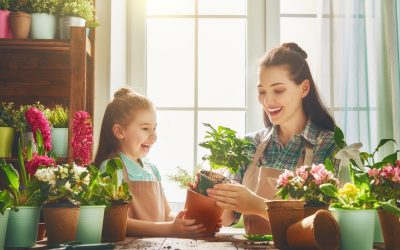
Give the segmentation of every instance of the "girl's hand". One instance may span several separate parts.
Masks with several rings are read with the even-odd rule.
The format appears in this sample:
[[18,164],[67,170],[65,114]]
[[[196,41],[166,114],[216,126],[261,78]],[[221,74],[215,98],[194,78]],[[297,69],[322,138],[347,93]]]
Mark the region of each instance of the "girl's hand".
[[177,216],[175,218],[171,223],[171,231],[172,235],[177,236],[196,237],[203,236],[203,232],[207,229],[201,224],[196,224],[196,221],[193,219],[183,219],[184,215],[186,214],[186,210],[183,211],[179,212]]
[[246,187],[240,184],[235,183],[233,184],[219,184],[215,185],[213,189],[207,189],[207,192],[211,198],[217,199],[217,205],[224,209],[232,210],[246,214],[251,214],[258,215],[263,217],[267,216],[266,210],[265,199],[257,195]]

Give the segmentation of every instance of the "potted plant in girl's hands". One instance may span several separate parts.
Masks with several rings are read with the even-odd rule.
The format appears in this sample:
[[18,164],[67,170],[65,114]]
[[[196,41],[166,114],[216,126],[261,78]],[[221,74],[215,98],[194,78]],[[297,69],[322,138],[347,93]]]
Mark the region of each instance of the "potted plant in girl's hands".
[[12,12],[9,17],[10,19],[10,25],[13,35],[14,38],[19,39],[27,39],[29,36],[30,29],[31,23],[31,15],[28,13],[31,13],[31,5],[30,0],[16,0],[14,1],[10,1],[10,9]]
[[52,144],[54,152],[56,153],[58,157],[67,157],[68,143],[68,115],[69,113],[68,108],[64,108],[64,107],[60,105],[56,105],[54,109],[50,110],[47,115],[47,117],[52,127],[51,133],[52,137]]
[[56,25],[57,21],[55,15],[57,11],[58,0],[30,0],[31,2],[32,11],[31,36],[34,39],[54,39],[56,32]]
[[95,10],[94,5],[92,0],[61,0],[59,7],[60,19],[60,39],[70,39],[70,27],[72,26],[85,27],[86,22],[90,22],[91,28],[96,26],[95,14]]
[[12,38],[12,34],[9,20],[9,16],[11,12],[10,9],[10,4],[9,0],[0,0],[0,38]]
[[336,199],[324,194],[319,188],[321,184],[329,183],[336,187],[338,186],[338,181],[334,176],[334,169],[331,162],[328,160],[324,166],[323,164],[308,166],[302,166],[294,172],[287,170],[278,177],[277,186],[278,192],[275,194],[285,200],[289,198],[304,201],[304,217],[308,217],[321,209],[327,210],[331,202]]
[[14,103],[10,102],[9,103],[3,102],[0,107],[0,139],[1,137],[0,144],[0,158],[4,158],[8,157],[8,158],[12,156],[12,148],[14,137],[13,119],[14,111]]
[[4,249],[4,246],[7,228],[8,221],[10,210],[13,204],[13,201],[11,196],[8,190],[4,190],[0,191],[0,249]]
[[117,173],[123,169],[123,164],[119,158],[113,158],[108,160],[105,166],[105,172],[101,176],[101,180],[100,182],[102,195],[106,202],[107,207],[105,211],[102,234],[103,241],[108,242],[123,241],[125,238],[127,224],[128,210],[129,206],[128,205],[132,198],[129,189],[128,185],[125,181],[119,182]]
[[252,148],[252,144],[250,140],[246,138],[244,139],[238,138],[235,131],[229,128],[221,126],[215,128],[209,124],[205,123],[203,124],[210,130],[206,132],[205,141],[199,144],[202,147],[210,150],[210,154],[203,157],[203,160],[208,161],[212,170],[222,170],[218,173],[211,171],[201,170],[199,176],[200,176],[197,191],[201,194],[208,196],[206,190],[213,187],[215,184],[224,183],[230,183],[229,179],[223,176],[223,174],[227,169],[233,174],[237,173],[241,167],[248,166],[251,162],[252,154],[251,150]]
[[101,243],[102,232],[104,215],[106,201],[102,194],[101,174],[98,169],[98,168],[92,165],[86,167],[88,171],[90,176],[90,180],[88,185],[83,186],[82,191],[78,193],[77,199],[80,204],[80,212],[78,224],[77,235],[77,241],[78,241],[84,244],[88,244]]

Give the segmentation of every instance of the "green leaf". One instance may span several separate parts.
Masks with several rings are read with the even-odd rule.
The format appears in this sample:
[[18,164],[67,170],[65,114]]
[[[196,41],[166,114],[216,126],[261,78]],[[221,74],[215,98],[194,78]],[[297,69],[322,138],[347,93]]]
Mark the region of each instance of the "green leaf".
[[332,197],[337,197],[338,195],[338,191],[337,187],[336,187],[333,185],[329,183],[326,183],[319,186],[319,187],[322,192],[326,195]]
[[8,191],[7,190],[4,190],[0,191],[0,214],[4,214],[4,213],[7,208],[11,208],[13,205],[13,201],[12,197]]
[[384,163],[388,163],[394,165],[395,165],[397,158],[397,153],[400,152],[400,150],[398,150],[392,154],[389,155],[385,157],[382,161]]
[[346,145],[346,143],[344,139],[344,134],[342,130],[339,128],[341,127],[335,126],[334,137],[335,144],[340,148],[344,148]]
[[18,172],[10,163],[6,163],[4,160],[0,160],[0,173],[3,177],[3,179],[5,183],[9,188],[11,192],[15,195],[20,192],[19,191],[20,184],[19,181],[19,176]]
[[380,204],[385,211],[392,213],[399,217],[400,217],[400,208],[397,207],[395,201],[391,200],[387,202],[381,202]]
[[377,153],[379,149],[387,143],[389,142],[393,142],[395,143],[397,142],[393,139],[382,139],[379,143],[377,147],[375,148],[374,153],[375,155],[376,151]]
[[330,171],[330,172],[335,174],[336,172],[336,171],[331,160],[332,159],[326,158],[324,162],[324,163],[326,170]]

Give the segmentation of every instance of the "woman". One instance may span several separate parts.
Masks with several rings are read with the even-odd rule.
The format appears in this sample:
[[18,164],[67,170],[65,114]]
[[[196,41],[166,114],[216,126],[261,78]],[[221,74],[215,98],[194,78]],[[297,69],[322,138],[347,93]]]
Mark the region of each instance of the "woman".
[[323,163],[326,158],[331,158],[335,148],[333,134],[335,122],[320,99],[319,95],[306,60],[308,54],[295,43],[286,43],[270,52],[260,61],[259,72],[258,99],[264,110],[264,121],[266,128],[250,136],[254,145],[254,156],[252,164],[243,167],[235,177],[236,181],[242,184],[219,184],[208,190],[209,196],[217,200],[217,205],[225,209],[222,219],[223,225],[227,226],[237,222],[242,212],[247,234],[270,234],[270,229],[265,201],[273,198],[276,191],[276,179],[284,169],[293,169],[299,166]]

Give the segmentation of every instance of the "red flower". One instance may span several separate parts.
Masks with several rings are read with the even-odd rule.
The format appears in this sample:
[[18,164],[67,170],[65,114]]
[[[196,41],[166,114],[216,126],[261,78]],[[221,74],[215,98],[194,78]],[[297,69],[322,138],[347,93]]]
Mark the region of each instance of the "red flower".
[[25,116],[26,119],[30,127],[32,132],[34,133],[34,138],[36,142],[36,137],[35,135],[37,130],[39,129],[42,135],[43,139],[43,144],[46,150],[46,151],[50,151],[52,147],[51,144],[51,135],[50,126],[48,121],[44,115],[39,109],[32,107],[26,111]]
[[34,155],[31,160],[28,161],[26,167],[26,171],[32,176],[36,173],[37,169],[41,166],[47,167],[51,166],[55,166],[56,164],[54,159],[47,156]]
[[74,160],[79,164],[84,165],[88,165],[91,161],[91,157],[93,141],[93,128],[91,119],[89,114],[83,111],[79,111],[74,114],[73,129],[73,137],[71,142],[73,153]]

